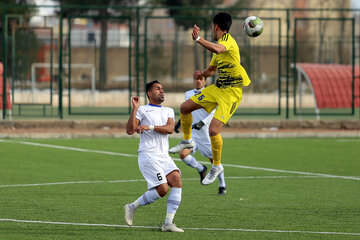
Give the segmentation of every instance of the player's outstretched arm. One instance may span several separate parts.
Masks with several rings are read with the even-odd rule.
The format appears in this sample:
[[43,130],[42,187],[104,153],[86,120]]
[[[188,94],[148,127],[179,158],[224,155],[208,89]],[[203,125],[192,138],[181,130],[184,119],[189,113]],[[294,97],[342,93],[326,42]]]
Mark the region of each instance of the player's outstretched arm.
[[206,40],[202,38],[200,38],[197,42],[204,47],[210,51],[217,54],[227,51],[224,45],[211,42]]
[[211,42],[199,37],[200,29],[195,23],[192,34],[193,41],[194,40],[202,46],[209,50],[210,51],[217,54],[227,51],[227,50],[224,45]]
[[132,107],[133,105],[132,111],[127,123],[126,128],[127,134],[131,135],[135,132],[137,127],[138,127],[140,121],[136,118],[136,114],[140,104],[139,103],[139,98],[136,96],[132,98]]

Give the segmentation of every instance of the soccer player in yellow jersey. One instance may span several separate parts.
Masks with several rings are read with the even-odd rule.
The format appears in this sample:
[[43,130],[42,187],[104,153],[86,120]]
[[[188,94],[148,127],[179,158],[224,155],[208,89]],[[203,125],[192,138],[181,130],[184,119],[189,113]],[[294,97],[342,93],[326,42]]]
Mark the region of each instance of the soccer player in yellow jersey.
[[207,185],[213,183],[218,175],[222,173],[224,169],[221,163],[221,155],[223,142],[220,133],[224,124],[226,124],[237,108],[242,98],[242,87],[250,85],[250,80],[245,70],[240,64],[240,55],[238,45],[229,32],[232,22],[231,14],[221,12],[214,16],[212,23],[212,34],[214,39],[218,43],[214,43],[199,37],[200,28],[194,25],[192,36],[193,40],[213,53],[210,66],[203,70],[197,70],[194,74],[194,80],[203,77],[209,77],[215,74],[216,69],[218,69],[219,75],[216,83],[211,85],[200,91],[188,100],[181,104],[180,109],[180,115],[181,125],[183,129],[184,139],[176,146],[172,148],[173,152],[180,152],[182,149],[195,147],[191,137],[192,117],[191,112],[201,108],[205,109],[208,113],[217,108],[209,127],[209,132],[213,157],[213,165],[211,170],[203,180],[202,184]]

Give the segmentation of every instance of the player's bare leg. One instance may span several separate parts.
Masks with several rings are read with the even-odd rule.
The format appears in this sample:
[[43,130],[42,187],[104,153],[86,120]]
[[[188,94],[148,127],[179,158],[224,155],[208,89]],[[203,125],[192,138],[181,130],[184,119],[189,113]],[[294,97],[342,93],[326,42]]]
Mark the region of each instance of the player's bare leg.
[[177,145],[169,150],[169,153],[178,153],[182,150],[186,148],[193,148],[195,145],[191,138],[192,116],[191,112],[192,112],[198,109],[202,108],[202,106],[198,104],[197,104],[190,99],[189,99],[180,105],[180,120],[184,135],[184,139]]
[[187,100],[181,104],[180,109],[180,113],[183,114],[189,114],[194,111],[199,109],[203,107],[202,106],[198,104],[197,104],[193,101],[190,99]]
[[224,169],[221,163],[221,157],[223,141],[221,136],[220,133],[224,124],[220,121],[217,119],[213,118],[210,124],[209,128],[209,132],[213,157],[213,163],[212,168],[202,182],[202,184],[207,185],[213,183],[220,173],[221,174],[224,170]]

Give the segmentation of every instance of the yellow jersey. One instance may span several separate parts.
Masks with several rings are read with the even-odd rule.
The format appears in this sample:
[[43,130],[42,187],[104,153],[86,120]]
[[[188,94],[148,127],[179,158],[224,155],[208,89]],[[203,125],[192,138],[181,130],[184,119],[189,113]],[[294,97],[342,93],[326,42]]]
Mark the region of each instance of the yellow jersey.
[[216,87],[222,88],[248,86],[251,82],[244,68],[240,64],[240,54],[238,46],[235,40],[229,33],[225,33],[219,41],[218,39],[218,44],[222,44],[226,49],[226,51],[218,54],[214,53],[213,54],[210,64],[210,66],[216,66],[220,75],[216,81]]

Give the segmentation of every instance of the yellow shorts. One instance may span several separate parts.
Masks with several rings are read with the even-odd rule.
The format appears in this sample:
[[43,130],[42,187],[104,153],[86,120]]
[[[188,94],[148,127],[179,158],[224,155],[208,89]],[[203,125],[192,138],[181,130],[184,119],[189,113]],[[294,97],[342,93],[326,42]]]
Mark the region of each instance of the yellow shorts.
[[217,109],[213,117],[226,124],[231,117],[234,113],[241,101],[242,97],[242,89],[243,88],[239,87],[219,88],[214,84],[207,87],[193,96],[192,95],[191,100],[200,105],[209,113],[217,107]]

